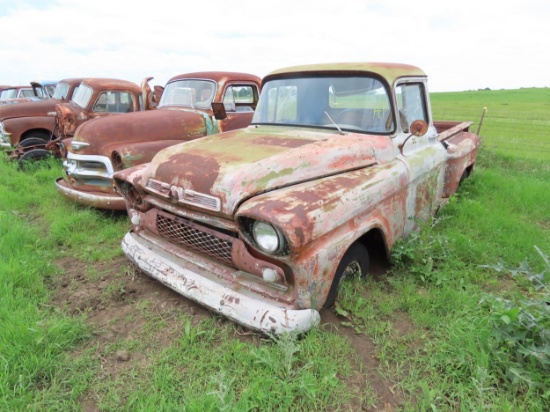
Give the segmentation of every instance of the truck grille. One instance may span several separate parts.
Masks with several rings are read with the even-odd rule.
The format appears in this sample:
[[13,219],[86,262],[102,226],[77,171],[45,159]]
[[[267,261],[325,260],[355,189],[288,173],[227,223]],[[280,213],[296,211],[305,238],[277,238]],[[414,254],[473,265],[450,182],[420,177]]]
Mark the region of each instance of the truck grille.
[[194,251],[208,256],[221,261],[233,267],[231,251],[233,243],[231,237],[227,235],[219,233],[211,229],[201,226],[180,218],[159,212],[156,221],[157,229],[160,235],[166,238],[173,243],[177,244]]

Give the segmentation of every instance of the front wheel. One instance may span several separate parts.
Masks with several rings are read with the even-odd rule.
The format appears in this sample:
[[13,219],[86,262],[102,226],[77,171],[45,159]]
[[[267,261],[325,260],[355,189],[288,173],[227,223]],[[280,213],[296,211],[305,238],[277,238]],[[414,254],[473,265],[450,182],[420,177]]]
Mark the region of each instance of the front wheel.
[[18,161],[20,170],[25,170],[27,164],[33,163],[37,161],[44,160],[52,156],[52,154],[49,150],[38,148],[26,152],[20,157]]
[[355,242],[350,247],[344,255],[337,268],[335,274],[333,281],[325,302],[324,307],[328,308],[334,305],[339,287],[342,281],[347,278],[358,277],[366,277],[369,269],[369,256],[367,248],[360,243]]
[[36,137],[30,137],[21,141],[18,145],[19,148],[23,148],[24,149],[33,147],[44,147],[48,142],[49,141],[42,139],[44,138]]

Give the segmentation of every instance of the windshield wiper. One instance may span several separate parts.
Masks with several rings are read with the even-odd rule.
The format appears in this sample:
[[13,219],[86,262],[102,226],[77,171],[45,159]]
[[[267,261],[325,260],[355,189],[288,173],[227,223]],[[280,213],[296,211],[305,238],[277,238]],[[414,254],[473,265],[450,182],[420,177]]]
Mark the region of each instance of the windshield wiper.
[[325,110],[324,113],[333,125],[334,125],[341,135],[343,135],[345,134],[340,128],[333,120]]

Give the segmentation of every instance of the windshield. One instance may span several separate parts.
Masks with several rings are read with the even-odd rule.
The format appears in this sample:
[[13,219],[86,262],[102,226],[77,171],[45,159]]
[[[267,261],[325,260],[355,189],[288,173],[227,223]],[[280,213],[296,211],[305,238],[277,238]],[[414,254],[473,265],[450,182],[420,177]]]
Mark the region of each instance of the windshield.
[[47,97],[51,98],[53,95],[55,91],[56,86],[54,85],[46,85],[45,87],[45,91],[47,95]]
[[68,84],[64,83],[58,83],[53,94],[52,98],[61,100],[67,97],[68,92],[70,87]]
[[169,106],[182,106],[205,109],[210,108],[213,99],[215,95],[216,87],[216,83],[209,80],[185,79],[172,82],[167,85],[163,93],[160,101],[158,107]]
[[389,134],[395,130],[390,100],[387,89],[377,78],[365,76],[342,76],[340,77],[304,77],[280,79],[269,81],[264,85],[252,122],[254,124],[274,124],[308,126],[371,133],[378,133]]
[[81,108],[85,109],[87,106],[93,93],[93,89],[87,85],[81,84],[77,91],[74,93],[71,101],[76,105],[80,107]]

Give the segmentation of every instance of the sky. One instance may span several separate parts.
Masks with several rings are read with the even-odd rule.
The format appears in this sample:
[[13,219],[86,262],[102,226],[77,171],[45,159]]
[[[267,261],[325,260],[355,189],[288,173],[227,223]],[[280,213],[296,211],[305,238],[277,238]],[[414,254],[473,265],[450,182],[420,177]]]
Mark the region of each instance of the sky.
[[140,84],[143,78],[153,76],[152,85],[164,85],[172,77],[184,73],[215,70],[246,72],[263,77],[275,69],[304,64],[343,62],[391,62],[411,64],[422,68],[428,76],[430,92],[475,90],[489,88],[493,90],[550,86],[550,0],[453,1],[408,0],[204,0],[198,1],[156,0],[147,2],[120,0],[0,0],[0,84],[19,85],[35,80],[57,80],[74,77],[108,77],[126,79]]

